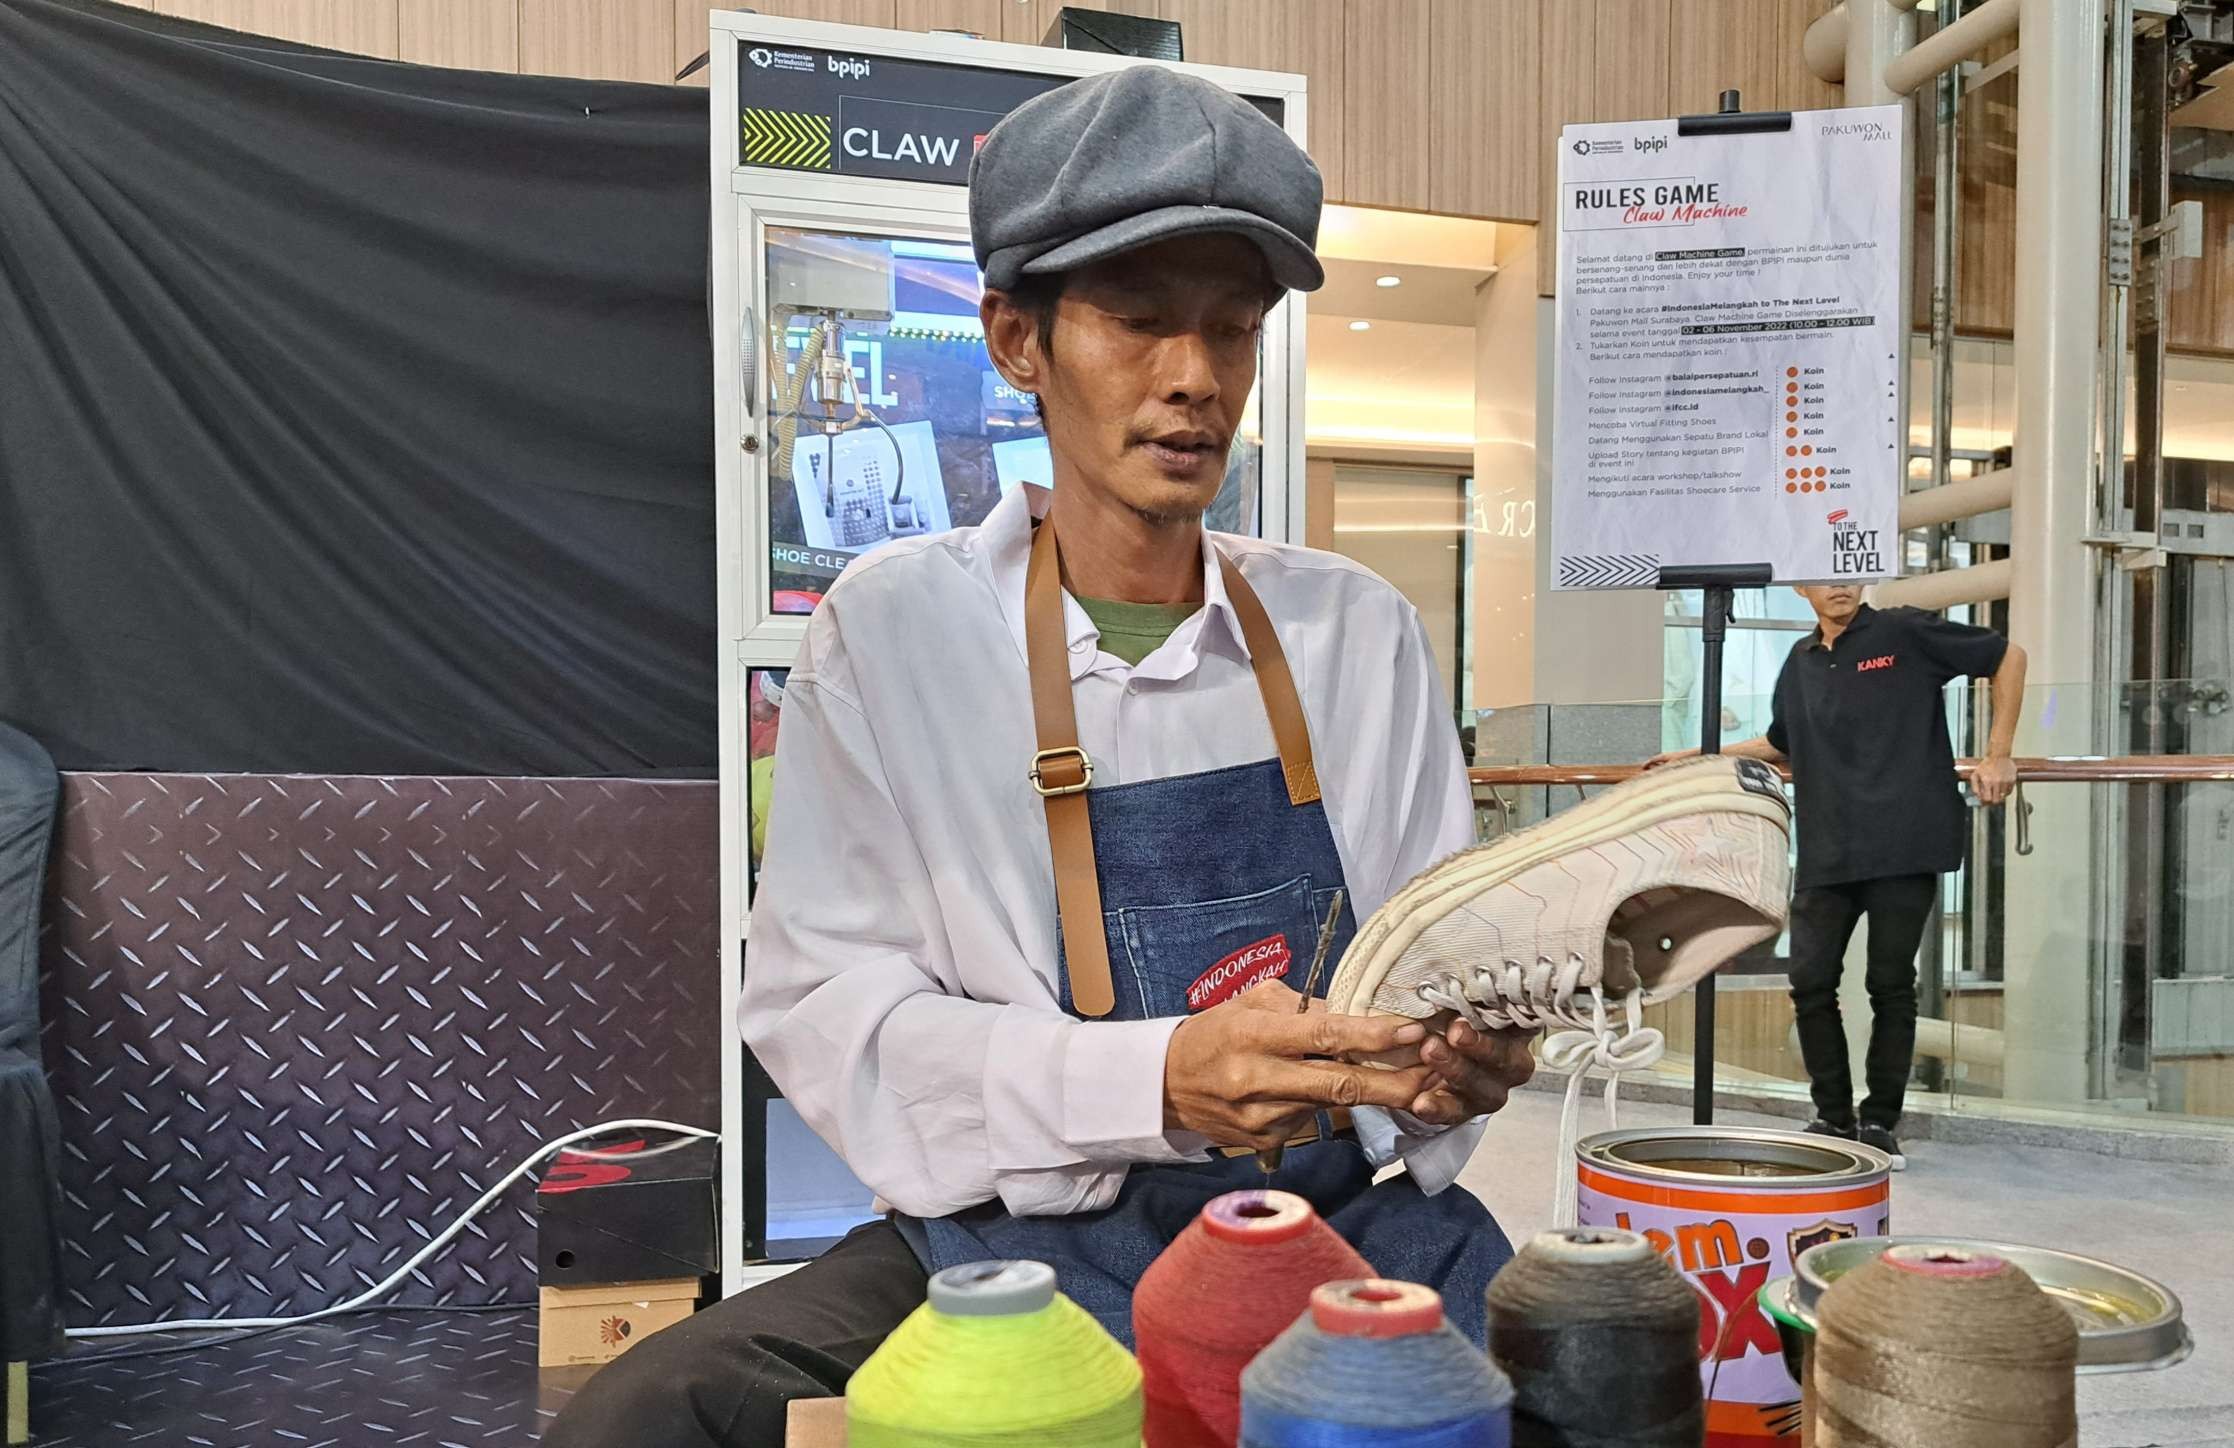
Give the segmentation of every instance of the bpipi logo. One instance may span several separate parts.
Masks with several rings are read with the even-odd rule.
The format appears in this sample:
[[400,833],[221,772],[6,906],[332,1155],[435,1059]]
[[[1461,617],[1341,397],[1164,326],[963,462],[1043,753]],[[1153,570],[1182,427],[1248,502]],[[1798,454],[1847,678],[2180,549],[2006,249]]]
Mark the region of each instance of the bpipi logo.
[[836,56],[827,56],[826,61],[827,70],[832,74],[851,79],[864,79],[871,74],[871,64],[863,59],[852,57],[841,58]]
[[1666,150],[1668,142],[1665,136],[1641,136],[1632,138],[1631,145],[1640,154],[1655,154]]

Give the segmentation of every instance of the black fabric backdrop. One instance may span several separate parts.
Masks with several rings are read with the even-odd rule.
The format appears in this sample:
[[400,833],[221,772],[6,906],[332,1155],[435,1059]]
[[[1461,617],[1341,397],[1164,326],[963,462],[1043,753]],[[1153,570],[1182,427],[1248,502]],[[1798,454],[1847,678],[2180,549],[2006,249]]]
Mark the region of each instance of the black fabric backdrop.
[[41,738],[63,768],[486,774],[711,773],[716,754],[711,386],[706,313],[707,99],[699,90],[439,70],[305,49],[85,0],[0,0],[0,713]]

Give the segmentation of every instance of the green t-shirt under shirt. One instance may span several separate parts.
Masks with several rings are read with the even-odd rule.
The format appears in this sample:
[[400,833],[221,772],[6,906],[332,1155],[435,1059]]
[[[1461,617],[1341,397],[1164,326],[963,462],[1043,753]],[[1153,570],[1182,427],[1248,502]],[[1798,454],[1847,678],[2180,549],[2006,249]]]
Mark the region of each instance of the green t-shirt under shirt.
[[1125,661],[1128,665],[1137,666],[1201,607],[1201,603],[1143,604],[1080,597],[1076,600],[1099,631],[1101,649]]

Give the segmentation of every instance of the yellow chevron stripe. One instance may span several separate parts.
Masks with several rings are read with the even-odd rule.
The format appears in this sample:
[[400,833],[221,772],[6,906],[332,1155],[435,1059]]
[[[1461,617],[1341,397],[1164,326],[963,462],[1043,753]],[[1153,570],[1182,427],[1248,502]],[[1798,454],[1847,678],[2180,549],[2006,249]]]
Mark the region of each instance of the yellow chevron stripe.
[[831,169],[834,122],[830,117],[808,113],[798,113],[760,108],[745,108],[742,113],[743,158],[746,163],[800,169]]

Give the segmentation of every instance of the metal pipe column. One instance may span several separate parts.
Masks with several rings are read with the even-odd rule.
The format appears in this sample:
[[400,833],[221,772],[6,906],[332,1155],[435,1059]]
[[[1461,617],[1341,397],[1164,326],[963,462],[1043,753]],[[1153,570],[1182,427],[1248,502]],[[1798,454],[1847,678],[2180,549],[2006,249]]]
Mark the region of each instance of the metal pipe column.
[[[2013,452],[2011,636],[2030,653],[2033,681],[2023,736],[2041,752],[2090,753],[2095,575],[2087,544],[2095,450],[2097,336],[2102,275],[2103,0],[2022,0],[2019,34],[2015,300],[2016,423]],[[2009,870],[2005,944],[2007,1030],[2011,1044],[2004,1089],[2010,1097],[2044,1101],[2079,1099],[2086,1091],[2089,1059],[2089,800],[2084,793],[2043,791],[2034,832],[2051,846]]]

